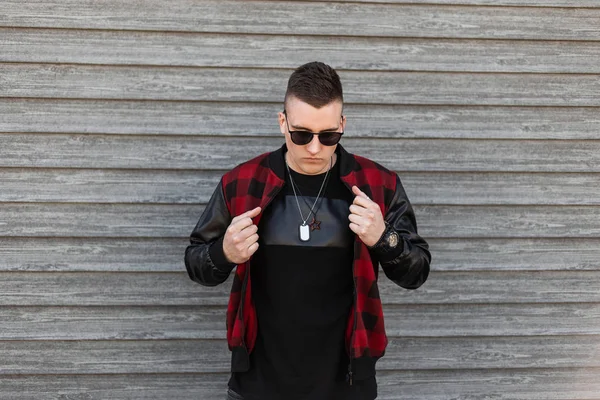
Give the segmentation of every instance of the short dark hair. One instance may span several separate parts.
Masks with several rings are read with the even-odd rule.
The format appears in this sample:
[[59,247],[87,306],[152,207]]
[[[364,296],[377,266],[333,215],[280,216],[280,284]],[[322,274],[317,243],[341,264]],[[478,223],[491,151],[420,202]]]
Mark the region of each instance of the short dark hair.
[[343,94],[341,81],[336,71],[328,65],[321,62],[314,61],[303,65],[297,68],[291,75],[289,79],[284,102],[284,108],[289,97],[293,96],[306,103],[316,108],[320,108],[334,101],[338,100],[343,103]]

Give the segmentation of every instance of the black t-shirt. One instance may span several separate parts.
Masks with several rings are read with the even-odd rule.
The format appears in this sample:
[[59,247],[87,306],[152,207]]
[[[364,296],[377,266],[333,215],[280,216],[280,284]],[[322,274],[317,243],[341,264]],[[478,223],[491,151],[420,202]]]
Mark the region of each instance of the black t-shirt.
[[300,241],[299,227],[302,222],[298,208],[298,203],[306,219],[327,174],[308,176],[291,171],[298,195],[297,203],[287,171],[286,185],[266,209],[259,224],[259,249],[252,259],[251,272],[252,291],[258,319],[258,333],[256,345],[250,356],[250,368],[248,372],[232,374],[229,386],[248,400],[350,400],[373,400],[376,396],[375,378],[349,386],[346,380],[349,362],[345,342],[345,331],[353,299],[352,267],[354,235],[349,228],[349,207],[354,197],[339,179],[339,166],[337,162],[331,170],[322,194],[315,207],[315,221],[310,216],[307,223],[313,222],[309,241]]

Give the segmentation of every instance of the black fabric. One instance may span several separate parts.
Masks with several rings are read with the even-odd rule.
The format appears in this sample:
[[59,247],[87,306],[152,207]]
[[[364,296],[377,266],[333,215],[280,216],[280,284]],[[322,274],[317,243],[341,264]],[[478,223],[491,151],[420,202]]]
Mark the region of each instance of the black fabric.
[[[232,374],[229,386],[247,400],[293,399],[312,400],[373,400],[376,396],[376,383],[374,377],[348,385],[346,378],[349,362],[344,340],[344,334],[353,299],[352,263],[354,235],[348,227],[349,207],[354,197],[339,179],[340,168],[337,162],[332,171],[322,198],[317,204],[316,220],[321,221],[319,229],[310,231],[311,239],[307,242],[300,241],[298,227],[302,221],[287,172],[285,171],[286,185],[264,212],[259,227],[259,249],[252,260],[252,292],[258,318],[258,335],[256,345],[250,356],[250,368],[248,372]],[[307,176],[291,171],[294,182],[306,199],[298,198],[304,217],[308,215],[325,175]]]

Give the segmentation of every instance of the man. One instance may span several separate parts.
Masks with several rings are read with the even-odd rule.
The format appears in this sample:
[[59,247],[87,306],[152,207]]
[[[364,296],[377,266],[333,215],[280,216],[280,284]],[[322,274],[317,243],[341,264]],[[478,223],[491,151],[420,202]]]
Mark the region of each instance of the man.
[[286,143],[279,150],[264,154],[238,166],[223,176],[191,236],[191,245],[186,249],[185,264],[191,279],[208,287],[223,283],[235,268],[227,315],[227,341],[232,354],[232,374],[229,382],[228,399],[370,400],[376,398],[375,363],[383,354],[387,344],[377,283],[379,263],[389,279],[406,289],[416,289],[428,278],[430,258],[427,242],[418,236],[414,213],[397,175],[372,161],[349,153],[339,145],[347,120],[342,114],[343,102],[342,86],[336,71],[323,63],[313,62],[299,67],[290,77],[279,124]]

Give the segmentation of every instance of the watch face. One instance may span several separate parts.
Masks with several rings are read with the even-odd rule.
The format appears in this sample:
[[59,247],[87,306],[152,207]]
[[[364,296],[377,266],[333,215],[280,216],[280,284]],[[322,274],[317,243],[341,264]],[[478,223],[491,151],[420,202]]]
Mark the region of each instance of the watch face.
[[389,235],[388,240],[388,245],[393,248],[394,248],[398,245],[399,237],[397,233],[395,232],[393,232]]

